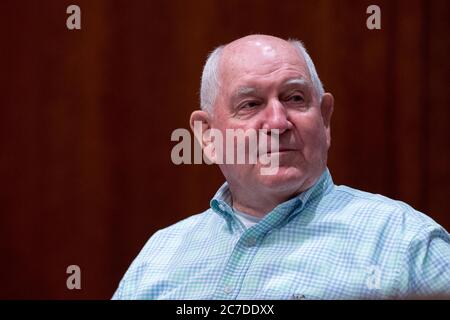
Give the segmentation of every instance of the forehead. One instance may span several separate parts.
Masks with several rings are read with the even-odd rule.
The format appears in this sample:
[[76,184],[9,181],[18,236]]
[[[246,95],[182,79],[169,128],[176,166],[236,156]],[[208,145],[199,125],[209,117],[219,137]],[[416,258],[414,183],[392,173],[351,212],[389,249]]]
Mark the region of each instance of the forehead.
[[289,78],[299,78],[310,79],[310,77],[306,63],[304,59],[298,51],[289,43],[285,41],[273,42],[267,42],[255,40],[244,43],[241,43],[224,48],[220,66],[222,82],[222,89],[228,90],[232,87],[239,86],[248,83],[266,83],[270,84],[278,81],[281,82]]

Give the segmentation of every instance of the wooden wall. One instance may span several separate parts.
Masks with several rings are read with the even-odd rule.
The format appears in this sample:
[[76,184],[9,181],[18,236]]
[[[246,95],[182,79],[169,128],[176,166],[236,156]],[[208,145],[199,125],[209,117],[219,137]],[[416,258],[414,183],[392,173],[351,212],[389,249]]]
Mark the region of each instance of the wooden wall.
[[[176,144],[169,139],[175,128],[187,128],[190,113],[197,108],[201,68],[207,54],[214,47],[251,33],[263,33],[304,40],[327,90],[334,94],[335,101],[329,166],[336,184],[343,184],[402,200],[433,217],[438,222],[450,230],[450,153],[448,126],[450,118],[449,71],[449,0],[374,1],[230,0],[175,1],[75,0],[23,1],[2,0],[0,4],[0,219],[0,298],[76,299],[109,298],[130,263],[153,232],[208,207],[209,201],[223,180],[218,168],[206,165],[176,166],[170,161],[170,150]],[[66,27],[66,7],[71,4],[80,5],[82,14],[82,30],[70,32]],[[82,273],[82,290],[67,290],[66,285],[66,267],[72,264],[80,265]],[[366,29],[366,7],[377,3],[381,8],[382,30]]]

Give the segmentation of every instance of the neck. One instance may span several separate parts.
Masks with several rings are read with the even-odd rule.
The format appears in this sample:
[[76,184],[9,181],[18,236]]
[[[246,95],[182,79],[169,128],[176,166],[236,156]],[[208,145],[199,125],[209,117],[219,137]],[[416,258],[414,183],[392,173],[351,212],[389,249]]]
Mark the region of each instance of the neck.
[[268,190],[255,190],[255,188],[244,188],[240,186],[233,185],[229,183],[230,190],[232,195],[233,202],[233,206],[236,210],[261,218],[273,210],[276,206],[297,196],[311,186],[303,184],[301,187],[293,190],[287,190],[283,191],[270,189]]

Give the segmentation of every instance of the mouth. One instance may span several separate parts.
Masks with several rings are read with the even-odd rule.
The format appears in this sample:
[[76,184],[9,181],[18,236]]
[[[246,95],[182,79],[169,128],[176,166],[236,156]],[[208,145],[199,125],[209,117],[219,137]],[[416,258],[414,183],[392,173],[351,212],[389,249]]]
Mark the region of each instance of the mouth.
[[282,154],[283,153],[297,152],[298,150],[299,149],[285,148],[279,148],[279,150],[277,151],[272,150],[271,152],[270,149],[267,153],[267,154],[278,153]]

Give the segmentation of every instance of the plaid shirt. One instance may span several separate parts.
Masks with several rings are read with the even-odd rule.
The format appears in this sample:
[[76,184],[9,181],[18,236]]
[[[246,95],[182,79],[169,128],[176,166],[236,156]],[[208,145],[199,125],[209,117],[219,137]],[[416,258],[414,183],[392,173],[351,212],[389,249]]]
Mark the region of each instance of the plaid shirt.
[[211,208],[202,213],[187,218],[154,234],[146,244],[121,281],[112,299],[361,299],[400,298],[441,294],[450,295],[450,237],[446,230],[427,216],[415,210],[403,202],[341,186],[335,186],[327,168],[315,185],[298,196],[279,205],[264,217],[259,223],[248,229],[237,219],[231,206],[231,196],[227,183],[222,186],[211,201]]

